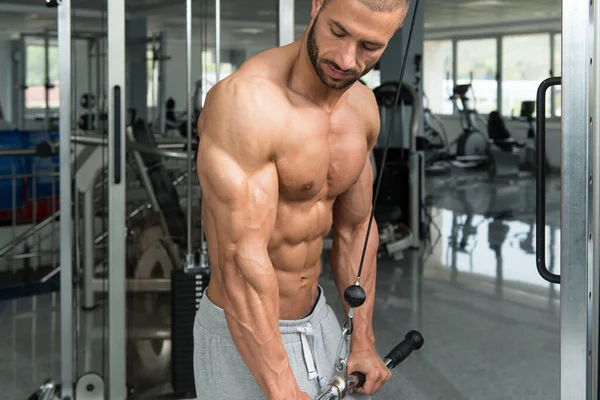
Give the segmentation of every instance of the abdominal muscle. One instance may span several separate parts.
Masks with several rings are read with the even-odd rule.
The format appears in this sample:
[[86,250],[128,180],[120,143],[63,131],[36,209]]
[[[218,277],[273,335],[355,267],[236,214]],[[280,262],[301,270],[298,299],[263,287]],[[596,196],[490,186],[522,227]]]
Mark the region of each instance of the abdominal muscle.
[[[316,299],[318,292],[318,281],[321,270],[321,256],[323,245],[323,240],[331,228],[331,213],[332,201],[320,201],[307,208],[307,204],[280,204],[275,228],[268,246],[268,252],[277,277],[279,289],[279,305],[280,311],[279,320],[294,320],[302,318],[309,313]],[[211,279],[206,294],[213,303],[222,308],[223,304],[221,291],[223,283],[219,269],[216,242],[210,239],[214,232],[214,226],[212,218],[203,206],[203,212],[207,239],[209,246],[209,256],[211,263]]]

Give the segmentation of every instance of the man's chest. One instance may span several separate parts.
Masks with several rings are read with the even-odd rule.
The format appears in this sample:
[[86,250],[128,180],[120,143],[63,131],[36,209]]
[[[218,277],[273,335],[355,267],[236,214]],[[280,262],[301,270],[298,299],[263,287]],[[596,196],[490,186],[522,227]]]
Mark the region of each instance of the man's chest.
[[334,198],[345,191],[358,180],[368,158],[368,137],[370,128],[365,119],[348,107],[337,109],[331,114],[313,110],[299,110],[294,115],[288,131],[283,133],[284,137],[281,154],[276,161],[279,178],[280,195],[289,201],[304,201],[316,198]]

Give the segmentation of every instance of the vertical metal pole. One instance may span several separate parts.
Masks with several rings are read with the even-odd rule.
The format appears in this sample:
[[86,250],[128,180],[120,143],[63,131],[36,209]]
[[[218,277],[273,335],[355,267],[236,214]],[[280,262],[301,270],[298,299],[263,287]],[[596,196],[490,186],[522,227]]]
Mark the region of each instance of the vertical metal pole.
[[[554,39],[555,35],[554,32],[549,33],[550,45],[550,76],[560,76],[560,71],[554,71],[554,58],[555,46],[556,44]],[[555,105],[556,87],[553,87],[550,94],[551,98],[550,107],[551,111],[550,113],[550,117],[555,117]]]
[[25,35],[21,35],[20,40],[21,55],[20,74],[20,98],[19,96],[20,108],[18,126],[21,131],[25,130],[26,111],[27,111],[26,97],[27,83],[26,76],[27,54],[27,48],[25,39]]
[[96,133],[101,135],[102,131],[101,118],[103,99],[103,95],[104,89],[102,75],[102,69],[101,65],[102,61],[102,54],[101,39],[97,37],[94,40],[96,51],[96,115]]
[[[88,61],[87,69],[88,73],[87,82],[88,80],[88,94],[93,94],[92,76],[93,76],[92,66],[93,56],[93,39],[90,38],[86,40],[87,45]],[[92,113],[92,109],[90,108],[83,112],[89,115],[91,120]],[[95,124],[99,123],[96,119]],[[95,99],[98,101],[98,98]]]
[[503,49],[503,45],[502,36],[498,36],[496,39],[496,53],[497,85],[497,110],[502,117],[503,113],[503,90],[502,86],[504,78],[503,75],[503,64],[502,59],[503,55],[502,53]]
[[[53,270],[57,267],[56,252],[56,248],[61,246],[56,241],[56,218],[52,218],[51,228],[52,232],[51,245],[52,250],[51,253],[51,261]],[[52,195],[51,202],[52,214],[57,213],[56,200],[57,191],[56,188],[56,184],[57,176],[61,176],[59,172],[54,165],[52,168]]]
[[95,185],[91,184],[86,189],[84,193],[84,209],[83,213],[84,237],[84,277],[83,282],[84,302],[83,307],[88,310],[94,308],[94,293],[93,288],[94,266],[95,257],[94,216],[94,189]]
[[[16,167],[15,163],[11,163],[11,174],[12,172],[11,180],[11,184],[12,202],[11,214],[12,223],[11,221],[12,229],[12,237],[16,237],[17,217],[18,219],[17,210],[17,176]],[[16,269],[15,265],[17,261],[13,258],[10,262],[10,267],[12,272],[16,272],[17,267]]]
[[[150,40],[152,47],[152,75],[151,79],[152,85],[152,94],[151,105],[152,103],[151,111],[152,109],[151,115],[148,116],[149,120],[154,123],[161,118],[154,118],[158,111],[159,93],[158,81],[159,75],[159,70],[160,66],[159,61],[160,54],[157,54],[156,47],[156,42],[157,40],[155,35],[153,35]],[[163,126],[159,128],[159,132],[162,132]]]
[[[32,173],[31,177],[32,183],[32,196],[33,200],[32,209],[32,227],[35,227],[37,224],[37,210],[38,206],[37,193],[37,180],[36,165],[34,161],[32,164]],[[41,263],[41,236],[39,231],[34,235],[36,246],[36,269],[40,267]]]
[[216,74],[216,83],[220,82],[221,57],[221,0],[215,0],[215,52]]
[[[166,69],[166,58],[162,58],[158,63],[158,74],[156,83],[152,82],[154,87],[155,83],[158,87],[157,94],[158,92],[158,97],[156,106],[159,114],[158,119],[160,126],[158,132],[164,133],[166,122],[165,106],[166,100],[166,78],[167,74]],[[160,44],[160,52],[161,58],[167,55],[167,36],[166,32],[162,31],[159,36]]]
[[588,100],[590,68],[590,28],[593,23],[590,19],[590,0],[572,0],[563,2],[562,8],[563,24],[563,49],[569,49],[563,52],[562,105],[562,159],[561,185],[562,193],[561,216],[562,227],[561,244],[561,327],[560,331],[561,353],[560,391],[562,400],[590,400],[597,397],[591,392],[590,377],[590,366],[592,353],[590,331],[591,320],[588,309],[590,302],[598,302],[598,292],[592,293],[588,287],[589,271],[591,267],[588,263],[593,241],[591,221],[587,207],[593,207],[587,193],[598,184],[599,175],[593,176],[589,164],[599,160],[590,160],[587,146],[590,123],[590,117]]
[[192,160],[192,131],[193,103],[192,80],[191,76],[192,64],[192,0],[186,0],[186,71],[187,93],[187,172],[187,249],[186,264],[185,268],[188,270],[194,267],[194,258],[192,246]]
[[295,20],[294,11],[294,4],[295,0],[278,0],[278,46],[284,46],[293,42],[295,34],[294,27]]
[[[452,85],[453,87],[457,85],[458,84],[457,79],[458,81],[458,59],[457,55],[458,49],[458,42],[455,38],[452,42],[452,70],[453,68],[452,77],[453,80]],[[453,110],[453,114],[456,114],[458,110],[455,104],[454,103],[452,104]]]
[[591,174],[588,183],[592,192],[591,201],[591,205],[587,204],[593,213],[590,246],[592,253],[588,255],[588,321],[591,313],[591,324],[589,328],[588,339],[588,370],[591,376],[591,386],[592,396],[597,399],[599,394],[599,337],[600,317],[599,313],[600,303],[599,299],[600,291],[600,273],[599,268],[600,256],[600,186],[592,180],[600,178],[600,71],[598,67],[600,60],[600,6],[596,1],[589,1],[590,13],[594,28],[589,31],[594,33],[590,41],[591,47],[590,52],[591,56],[587,65],[590,75],[588,111],[590,115],[589,124],[588,143],[593,147],[588,163]]
[[108,193],[110,200],[109,218],[108,257],[109,265],[108,288],[109,293],[108,308],[108,362],[110,366],[107,393],[109,399],[127,399],[126,377],[126,328],[125,307],[126,303],[125,270],[126,219],[125,210],[126,203],[125,145],[126,141],[125,126],[125,72],[126,68],[125,61],[125,0],[110,0],[108,4],[108,58],[108,95],[109,99],[108,120],[108,175],[109,189]]
[[50,112],[49,99],[50,81],[49,72],[50,68],[49,63],[50,63],[49,56],[49,32],[47,28],[44,37],[45,61],[45,91],[44,89],[45,97],[45,127],[46,131],[50,131]]
[[73,398],[74,367],[73,362],[74,351],[73,332],[73,298],[72,255],[72,241],[71,156],[71,80],[72,58],[71,23],[71,0],[63,0],[58,10],[59,75],[60,83],[59,155],[60,161],[60,264],[60,278],[61,358],[61,368],[62,398]]

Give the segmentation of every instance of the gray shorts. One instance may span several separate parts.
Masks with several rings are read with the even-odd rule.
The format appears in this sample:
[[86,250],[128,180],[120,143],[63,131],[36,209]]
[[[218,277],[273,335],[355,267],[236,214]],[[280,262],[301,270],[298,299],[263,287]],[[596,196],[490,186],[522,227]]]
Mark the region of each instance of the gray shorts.
[[[265,395],[250,372],[235,346],[228,328],[223,310],[210,301],[207,295],[201,299],[194,325],[194,373],[198,400],[265,400]],[[280,330],[289,361],[300,389],[314,398],[327,386],[334,370],[334,358],[341,335],[341,327],[333,311],[327,304],[321,288],[319,288],[319,295],[311,312],[302,319],[290,321],[284,320],[279,322]],[[355,395],[345,397],[352,400],[368,400],[370,396]]]

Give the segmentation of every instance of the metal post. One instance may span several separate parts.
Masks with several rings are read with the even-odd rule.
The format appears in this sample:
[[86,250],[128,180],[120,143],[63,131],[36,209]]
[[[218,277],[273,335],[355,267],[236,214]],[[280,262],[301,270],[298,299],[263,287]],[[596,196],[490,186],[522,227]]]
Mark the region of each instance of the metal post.
[[[599,269],[600,255],[600,203],[600,184],[593,185],[593,178],[589,178],[589,184],[592,189],[591,203],[587,208],[592,208],[593,216],[593,226],[589,249],[593,253],[588,255],[588,267],[592,270],[587,272],[591,279],[588,278],[588,288],[589,292],[588,303],[592,310],[592,322],[588,332],[591,336],[591,343],[588,335],[588,346],[592,346],[588,353],[588,369],[591,373],[591,390],[594,396],[598,396],[599,390],[599,335],[600,317],[599,313],[600,303],[598,299],[600,292],[600,273]],[[593,46],[588,66],[590,77],[590,83],[588,112],[590,113],[588,143],[593,143],[593,149],[588,161],[593,167],[592,173],[594,177],[600,178],[600,71],[598,64],[600,60],[600,6],[595,2],[589,1],[589,5],[593,23],[593,38],[589,40]],[[589,260],[593,261],[590,265]]]
[[[16,237],[17,217],[17,211],[18,207],[17,202],[17,175],[16,166],[14,162],[11,165],[11,173],[12,171],[11,181],[12,191],[11,189],[12,199],[11,217],[12,221],[11,223],[12,227],[12,237]],[[17,268],[15,268],[15,259],[11,259],[10,266],[11,272],[16,272]]]
[[[554,71],[554,60],[555,44],[556,46],[555,40],[555,36],[554,32],[549,33],[550,41],[550,76],[560,76],[560,71]],[[551,90],[550,98],[551,98],[550,108],[551,110],[550,117],[555,117],[555,101],[556,89],[554,86]]]
[[109,274],[108,279],[109,298],[108,303],[108,337],[109,349],[108,353],[109,373],[107,394],[109,399],[127,399],[126,378],[126,326],[125,307],[126,303],[125,248],[126,239],[125,212],[126,200],[125,191],[126,185],[125,162],[126,144],[125,125],[125,101],[126,97],[125,74],[126,67],[125,58],[125,0],[111,0],[108,4],[108,44],[108,89],[109,106],[108,115],[108,174],[110,206],[109,212],[108,265]]
[[193,159],[192,152],[192,129],[193,107],[193,98],[191,73],[192,67],[192,0],[186,0],[186,48],[187,96],[187,171],[188,175],[187,184],[187,252],[185,268],[188,271],[194,267],[194,256],[192,248],[192,163]]
[[[592,393],[591,379],[592,363],[598,349],[592,349],[591,305],[598,303],[598,292],[593,293],[590,286],[599,278],[591,273],[596,266],[591,265],[595,238],[591,235],[597,231],[593,225],[598,225],[597,214],[588,213],[589,207],[598,212],[589,193],[598,185],[599,175],[593,176],[594,165],[599,161],[590,156],[587,145],[592,123],[588,96],[591,78],[596,74],[590,64],[594,21],[590,17],[590,0],[572,0],[563,2],[563,49],[569,49],[563,52],[562,105],[562,180],[561,185],[562,193],[561,216],[562,227],[561,244],[561,327],[560,331],[561,353],[560,391],[562,400],[586,400],[595,399],[597,394]],[[590,138],[590,148],[594,141]]]
[[45,127],[46,131],[50,131],[51,127],[50,126],[50,117],[49,94],[50,85],[49,68],[50,70],[49,63],[50,63],[49,56],[49,32],[47,28],[44,37],[45,59],[45,86],[44,90],[45,96]]
[[71,155],[71,81],[72,59],[71,22],[71,0],[63,0],[58,10],[59,73],[60,81],[60,109],[59,128],[60,136],[59,140],[60,176],[60,261],[61,269],[60,273],[61,343],[61,368],[62,398],[73,398],[74,369],[73,360],[74,355],[73,326],[73,287],[72,264],[72,242]]
[[101,135],[102,131],[101,118],[103,99],[104,86],[103,85],[101,59],[103,52],[101,45],[102,42],[100,38],[95,38],[94,40],[96,51],[96,105],[96,133]]
[[215,0],[215,52],[216,74],[216,82],[217,84],[220,80],[221,56],[221,0]]
[[156,81],[153,81],[153,88],[155,84],[157,87],[157,102],[156,107],[158,111],[158,119],[160,126],[157,132],[164,133],[166,122],[165,106],[166,100],[166,78],[167,74],[166,69],[166,58],[164,58],[167,53],[167,36],[166,32],[162,31],[159,36],[160,44],[160,54],[161,58],[158,62],[158,75]]
[[18,127],[21,131],[25,130],[26,110],[27,110],[26,99],[26,94],[27,86],[26,75],[27,53],[27,49],[24,35],[21,35],[20,42],[21,53],[20,76],[20,94],[19,99],[20,111],[19,116]]
[[295,0],[278,0],[278,46],[284,46],[293,42],[295,34],[294,27],[295,19],[294,12],[294,4]]
[[[86,39],[87,47],[88,63],[87,68],[88,74],[87,78],[88,84],[88,94],[93,94],[92,76],[93,76],[92,66],[93,54],[93,39]],[[92,109],[90,108],[85,111],[85,114],[92,115]],[[99,122],[95,119],[94,125]],[[97,102],[100,100],[94,96]]]
[[496,65],[497,99],[497,105],[496,109],[501,116],[503,115],[503,86],[502,88],[504,78],[503,75],[503,67],[502,63],[503,51],[503,43],[502,36],[498,36],[496,39]]
[[95,217],[94,210],[94,185],[90,184],[84,192],[84,209],[83,213],[84,227],[84,269],[83,273],[84,277],[83,282],[83,289],[84,299],[83,308],[87,310],[94,308],[94,293],[92,289],[94,274],[95,251],[94,222]]

